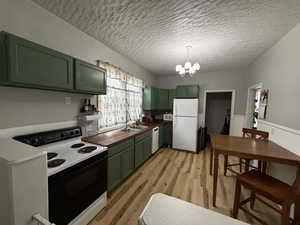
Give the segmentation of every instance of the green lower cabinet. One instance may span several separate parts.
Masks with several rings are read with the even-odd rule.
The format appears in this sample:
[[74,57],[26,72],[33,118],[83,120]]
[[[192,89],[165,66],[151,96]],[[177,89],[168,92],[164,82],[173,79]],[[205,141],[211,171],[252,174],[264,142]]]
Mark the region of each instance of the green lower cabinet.
[[152,136],[148,137],[144,140],[144,161],[148,159],[151,156],[152,152]]
[[144,140],[142,140],[138,142],[135,145],[135,168],[139,167],[144,161]]
[[165,134],[165,130],[164,132],[165,128],[165,125],[163,124],[159,126],[159,147],[162,147],[164,144]]
[[132,147],[122,152],[121,153],[121,175],[122,179],[124,179],[128,177],[133,171],[135,167],[134,166],[134,148]]
[[164,126],[164,144],[168,145],[172,145],[172,123],[166,123]]
[[117,153],[119,154],[115,154],[115,155],[108,158],[108,190],[110,191],[116,187],[122,180],[121,167],[121,162],[122,158],[121,157],[121,153]]

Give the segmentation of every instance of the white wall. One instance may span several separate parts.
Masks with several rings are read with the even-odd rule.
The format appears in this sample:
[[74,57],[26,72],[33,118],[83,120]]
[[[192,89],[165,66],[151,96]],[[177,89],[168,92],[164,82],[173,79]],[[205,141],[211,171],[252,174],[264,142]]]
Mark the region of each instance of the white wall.
[[[156,80],[155,76],[129,59],[123,56],[59,18],[29,0],[0,0],[0,29],[17,35],[72,56],[76,57],[94,64],[97,59],[110,62],[112,64],[144,80],[147,85],[154,85]],[[25,89],[0,87],[0,129],[4,128],[44,123],[67,121],[74,120],[79,112],[81,101],[86,96],[84,95]],[[72,105],[64,105],[64,96],[72,97]]]
[[[300,121],[299,117],[300,113],[300,106],[299,102],[300,90],[300,72],[299,68],[300,50],[299,39],[300,41],[300,24],[298,24],[276,44],[259,57],[251,64],[247,83],[248,87],[261,82],[264,88],[269,89],[270,94],[266,121],[262,120],[259,120],[258,125],[258,129],[264,130],[269,132],[271,140],[284,147],[290,151],[300,156],[299,144],[300,142]],[[296,173],[296,168],[289,166],[272,163],[270,166],[270,171],[271,175],[290,184],[294,181]]]
[[232,133],[230,134],[237,136],[241,136],[241,131],[244,126],[247,96],[247,85],[246,81],[248,74],[248,69],[247,67],[241,68],[229,70],[210,72],[201,73],[201,72],[196,73],[193,78],[180,78],[174,71],[174,75],[170,76],[162,77],[157,77],[157,86],[163,88],[174,88],[178,85],[198,84],[200,87],[200,125],[202,126],[204,124],[203,117],[204,119],[204,114],[203,110],[204,106],[204,94],[205,90],[236,90],[234,115],[231,119],[232,128],[231,129]]
[[198,84],[200,87],[200,113],[203,113],[204,91],[207,90],[232,90],[232,89],[236,90],[236,105],[234,113],[237,114],[245,114],[246,107],[247,93],[247,87],[246,80],[248,73],[248,68],[242,68],[240,69],[235,69],[231,70],[210,72],[202,73],[200,72],[195,74],[193,78],[180,78],[174,71],[174,75],[170,76],[162,77],[157,77],[157,86],[163,88],[174,88],[178,85]]
[[299,42],[300,38],[300,24],[298,24],[276,44],[262,55],[256,59],[250,67],[250,72],[248,78],[248,87],[258,83],[262,82],[264,88],[269,89],[270,94],[266,120],[273,123],[300,130],[300,121],[299,117],[300,113],[300,106],[299,102],[300,90],[300,72],[299,68],[300,50],[300,46]]

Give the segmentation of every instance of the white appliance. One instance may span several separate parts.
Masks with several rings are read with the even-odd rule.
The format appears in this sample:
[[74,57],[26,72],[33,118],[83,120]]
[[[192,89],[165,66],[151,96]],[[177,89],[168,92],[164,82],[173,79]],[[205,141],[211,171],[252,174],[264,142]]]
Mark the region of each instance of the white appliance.
[[106,147],[81,141],[82,135],[81,127],[70,127],[61,129],[53,130],[14,137],[14,139],[25,144],[24,146],[33,146],[36,152],[45,153],[44,163],[47,168],[46,180],[48,174],[48,192],[45,197],[49,199],[44,202],[50,216],[46,215],[46,219],[56,224],[80,225],[84,225],[89,223],[91,219],[95,217],[99,211],[105,207],[107,200],[107,181],[106,177],[107,171],[107,159],[108,155]]
[[159,127],[155,127],[154,129],[153,127],[152,134],[152,154],[154,154],[159,148]]
[[173,148],[183,150],[195,152],[197,151],[198,116],[199,100],[197,99],[174,99],[173,112]]
[[167,114],[163,114],[163,120],[168,121],[172,121],[173,119],[173,114],[169,113],[165,113]]

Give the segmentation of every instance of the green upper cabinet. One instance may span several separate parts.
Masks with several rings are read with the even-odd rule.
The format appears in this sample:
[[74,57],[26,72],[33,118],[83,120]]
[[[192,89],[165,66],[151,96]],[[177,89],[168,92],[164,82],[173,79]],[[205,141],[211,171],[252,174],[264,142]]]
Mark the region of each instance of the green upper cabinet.
[[143,93],[143,109],[146,110],[164,110],[169,109],[169,91],[166,89],[164,89],[151,87],[149,88],[144,88]]
[[160,110],[164,110],[169,108],[169,93],[167,89],[158,89],[158,109]]
[[92,64],[82,61],[78,59],[75,59],[75,89],[77,92],[91,94],[106,94],[106,70]]
[[173,110],[173,101],[175,97],[175,89],[170,89],[168,92],[168,109]]
[[158,109],[158,98],[159,94],[158,92],[158,88],[150,87],[143,89],[143,109],[146,110],[153,110]]
[[176,91],[175,96],[177,98],[199,98],[199,86],[197,85],[180,85],[176,87]]
[[73,61],[72,57],[66,55],[56,51],[16,36],[3,32],[0,33],[1,39],[1,49],[0,62],[1,70],[0,81],[2,85],[10,86],[23,87],[52,90],[67,91],[73,90]]

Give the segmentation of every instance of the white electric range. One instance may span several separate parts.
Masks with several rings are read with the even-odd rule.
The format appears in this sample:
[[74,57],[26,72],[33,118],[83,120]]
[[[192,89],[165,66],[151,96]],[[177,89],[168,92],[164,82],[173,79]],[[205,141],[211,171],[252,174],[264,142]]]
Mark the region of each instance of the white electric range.
[[49,206],[49,221],[56,224],[64,225],[87,224],[106,204],[107,180],[107,159],[108,155],[106,147],[81,141],[82,134],[80,126],[48,131],[14,137],[14,139],[21,142],[35,147],[37,151],[47,151],[48,194]]

